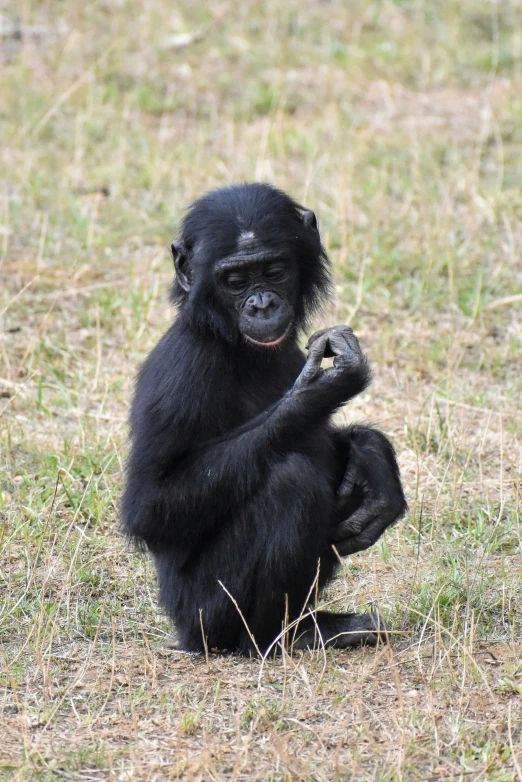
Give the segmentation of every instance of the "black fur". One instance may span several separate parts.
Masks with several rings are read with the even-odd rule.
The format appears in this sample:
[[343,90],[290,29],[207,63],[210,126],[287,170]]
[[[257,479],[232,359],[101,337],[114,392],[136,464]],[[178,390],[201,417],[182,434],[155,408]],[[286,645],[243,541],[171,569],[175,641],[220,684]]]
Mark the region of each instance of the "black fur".
[[[335,430],[330,421],[333,412],[370,383],[369,367],[351,330],[343,326],[317,333],[310,342],[308,361],[295,340],[331,289],[328,262],[313,215],[283,193],[265,184],[243,184],[216,190],[197,200],[188,211],[173,249],[178,274],[170,295],[180,308],[179,315],[146,360],[139,373],[131,414],[131,445],[122,510],[125,532],[137,543],[150,549],[158,572],[161,603],[178,628],[181,648],[197,651],[212,648],[250,652],[255,646],[266,651],[286,621],[297,619],[305,607],[317,573],[319,589],[333,577],[337,559],[332,542],[342,556],[370,546],[406,509],[393,447],[381,433],[362,426]],[[323,642],[337,647],[378,640],[377,617],[322,613],[302,620],[296,633],[298,647]],[[248,288],[234,295],[215,273],[220,263],[235,263],[239,257]],[[277,347],[266,347],[283,315],[291,324]],[[272,283],[264,278],[271,258],[277,258],[283,279]],[[265,338],[253,345],[244,326],[245,316]],[[319,368],[323,355],[335,355],[334,366],[324,371]],[[238,250],[243,236],[248,245],[245,252]],[[252,315],[244,315],[248,299]]]

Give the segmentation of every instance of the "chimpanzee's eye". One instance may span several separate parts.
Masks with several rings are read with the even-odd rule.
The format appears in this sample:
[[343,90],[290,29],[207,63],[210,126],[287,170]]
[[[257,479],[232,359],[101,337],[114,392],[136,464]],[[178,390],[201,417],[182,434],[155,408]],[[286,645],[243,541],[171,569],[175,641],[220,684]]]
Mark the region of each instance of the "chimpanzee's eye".
[[284,281],[288,275],[287,270],[283,265],[278,264],[276,265],[272,265],[267,268],[265,272],[266,278],[271,281],[278,282]]
[[248,283],[248,279],[242,274],[235,272],[231,272],[224,277],[224,283],[227,288],[234,292],[240,292],[247,288]]

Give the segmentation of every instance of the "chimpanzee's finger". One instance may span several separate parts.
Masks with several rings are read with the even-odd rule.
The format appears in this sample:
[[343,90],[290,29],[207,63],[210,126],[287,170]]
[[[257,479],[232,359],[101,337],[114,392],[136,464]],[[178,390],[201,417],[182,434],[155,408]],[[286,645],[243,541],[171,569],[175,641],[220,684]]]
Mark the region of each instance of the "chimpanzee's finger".
[[[326,334],[329,335],[340,334],[347,333],[345,334],[353,333],[351,327],[344,325],[339,325],[330,327],[316,331],[310,338],[306,347],[308,350],[314,341]],[[331,357],[332,354],[327,353],[324,357]]]
[[308,357],[302,370],[296,381],[296,386],[298,387],[309,383],[317,377],[322,371],[321,364],[324,357],[324,354],[326,342],[326,336],[322,335],[319,339],[315,340],[310,347]]
[[341,357],[346,355],[349,350],[350,354],[352,351],[347,339],[344,333],[340,331],[332,331],[327,334],[327,345],[325,351],[325,357]]
[[318,338],[322,337],[325,333],[329,331],[331,329],[326,328],[317,331],[309,337],[307,344],[305,347],[306,350],[309,350],[311,346]]
[[[355,486],[358,485],[362,488],[366,488],[366,481],[362,479],[359,473],[359,464],[355,463],[348,467],[336,494],[340,497],[346,497],[351,494]],[[360,480],[357,480],[358,476]]]
[[359,536],[369,527],[373,528],[381,523],[383,531],[389,525],[388,516],[386,513],[386,505],[380,500],[375,500],[364,504],[347,519],[336,526],[333,531],[333,540],[337,541]]
[[349,332],[344,332],[343,335],[348,346],[353,350],[360,351],[360,345],[359,340],[351,328]]
[[378,516],[365,527],[358,535],[344,538],[334,543],[336,549],[340,556],[347,556],[367,549],[374,545],[387,528],[388,525],[383,524],[382,518]]

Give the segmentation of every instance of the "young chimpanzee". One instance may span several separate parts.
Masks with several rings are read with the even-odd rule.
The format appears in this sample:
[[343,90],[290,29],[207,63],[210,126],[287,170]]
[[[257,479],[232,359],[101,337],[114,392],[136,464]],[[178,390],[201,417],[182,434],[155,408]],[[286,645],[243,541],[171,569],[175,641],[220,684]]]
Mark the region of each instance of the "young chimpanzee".
[[[333,576],[338,558],[370,547],[407,510],[393,447],[381,432],[366,426],[333,427],[331,414],[370,384],[370,369],[351,328],[341,325],[319,331],[309,339],[307,359],[298,347],[297,338],[330,290],[329,263],[320,239],[315,215],[272,186],[256,183],[230,186],[206,194],[194,203],[183,220],[179,239],[171,245],[176,273],[170,297],[179,307],[178,317],[147,358],[139,373],[131,414],[131,445],[123,503],[123,521],[126,534],[152,552],[158,575],[161,602],[177,628],[182,649],[267,650],[287,622],[295,621],[294,648],[329,645],[343,648],[361,643],[375,644],[379,636],[379,616],[307,612],[318,592]],[[333,356],[333,367],[321,369],[322,358]]]

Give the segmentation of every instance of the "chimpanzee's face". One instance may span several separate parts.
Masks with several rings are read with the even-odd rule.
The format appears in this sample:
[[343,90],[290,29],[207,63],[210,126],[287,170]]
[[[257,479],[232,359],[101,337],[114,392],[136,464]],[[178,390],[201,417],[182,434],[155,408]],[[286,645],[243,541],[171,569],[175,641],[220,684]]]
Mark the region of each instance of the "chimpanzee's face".
[[294,309],[298,288],[298,272],[296,262],[283,252],[275,253],[263,248],[252,232],[240,236],[237,252],[217,262],[214,269],[215,288],[220,302],[237,317],[237,325],[241,334],[249,343],[265,349],[275,348],[280,345],[291,332],[295,314]]

